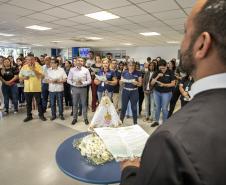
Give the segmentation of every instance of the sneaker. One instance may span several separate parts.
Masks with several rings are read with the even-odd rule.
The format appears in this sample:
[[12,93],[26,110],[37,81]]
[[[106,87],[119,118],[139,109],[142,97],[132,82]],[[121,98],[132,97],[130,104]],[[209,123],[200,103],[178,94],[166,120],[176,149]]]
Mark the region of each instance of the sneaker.
[[43,121],[44,121],[48,120],[43,116],[39,116],[39,119]]
[[49,119],[52,121],[56,119],[56,116],[53,116]]
[[34,118],[32,117],[26,117],[24,120],[24,122],[27,122],[32,120]]
[[156,121],[152,123],[151,126],[152,127],[160,126],[158,125],[160,124]]
[[77,123],[77,119],[73,119],[72,123],[70,124],[75,125]]
[[84,121],[87,126],[89,123],[88,119],[85,119]]

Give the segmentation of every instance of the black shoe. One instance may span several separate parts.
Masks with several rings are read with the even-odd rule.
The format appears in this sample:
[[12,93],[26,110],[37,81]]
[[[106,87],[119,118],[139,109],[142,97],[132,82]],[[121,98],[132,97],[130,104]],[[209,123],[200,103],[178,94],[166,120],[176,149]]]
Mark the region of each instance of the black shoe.
[[151,124],[151,127],[155,127],[159,125],[159,123],[155,121],[155,122]]
[[64,116],[62,114],[60,117],[61,120],[65,120]]
[[88,119],[85,119],[84,121],[87,126],[89,123]]
[[39,119],[43,121],[44,121],[48,120],[43,116],[39,116]]
[[77,123],[77,119],[73,119],[72,123],[70,124],[75,125]]
[[24,120],[24,122],[27,122],[32,120],[34,118],[30,117],[26,117]]
[[53,116],[49,119],[52,121],[56,119],[56,116]]
[[70,115],[73,116],[73,110]]
[[82,116],[82,112],[79,111],[78,114],[78,116]]

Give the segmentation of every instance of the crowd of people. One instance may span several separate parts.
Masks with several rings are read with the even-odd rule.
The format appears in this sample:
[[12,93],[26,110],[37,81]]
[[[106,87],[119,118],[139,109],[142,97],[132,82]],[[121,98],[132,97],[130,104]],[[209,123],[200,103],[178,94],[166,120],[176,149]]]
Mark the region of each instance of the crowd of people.
[[[39,118],[43,121],[47,120],[44,115],[49,105],[51,109],[51,115],[50,120],[54,120],[58,117],[64,121],[64,107],[71,108],[71,115],[73,118],[72,125],[76,124],[79,116],[83,115],[85,124],[89,124],[88,117],[88,103],[90,98],[91,104],[91,111],[95,112],[103,95],[109,96],[120,116],[121,121],[124,121],[125,116],[132,116],[134,125],[138,123],[137,119],[143,111],[145,115],[144,122],[150,122],[152,127],[159,126],[161,111],[163,123],[172,115],[179,97],[182,106],[186,105],[190,99],[189,92],[194,81],[190,75],[183,72],[176,64],[176,58],[167,62],[160,57],[153,59],[149,57],[142,67],[140,63],[131,58],[127,57],[124,61],[119,61],[113,58],[111,53],[107,53],[105,58],[95,54],[91,50],[87,59],[79,57],[74,58],[73,61],[63,61],[61,57],[52,57],[45,55],[36,57],[31,53],[24,57],[20,56],[15,62],[12,56],[4,57],[0,55],[0,69],[1,91],[0,102],[5,115],[9,115],[9,101],[13,106],[14,115],[16,114],[20,107],[26,106],[27,112],[27,116],[24,120],[24,122],[32,120],[32,109],[37,108],[39,113]],[[142,111],[143,103],[145,103],[145,109]]]

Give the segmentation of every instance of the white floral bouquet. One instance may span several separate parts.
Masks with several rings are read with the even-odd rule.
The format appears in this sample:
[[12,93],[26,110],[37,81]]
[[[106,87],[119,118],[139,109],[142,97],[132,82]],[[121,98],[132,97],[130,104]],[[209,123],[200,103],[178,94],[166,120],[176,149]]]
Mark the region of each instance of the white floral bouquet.
[[100,137],[95,134],[91,134],[89,135],[84,137],[78,140],[74,140],[73,143],[73,147],[79,150],[80,151],[82,156],[86,157],[91,164],[96,165],[102,165],[107,162],[112,161],[114,158],[111,153],[107,150],[105,145],[101,139]]

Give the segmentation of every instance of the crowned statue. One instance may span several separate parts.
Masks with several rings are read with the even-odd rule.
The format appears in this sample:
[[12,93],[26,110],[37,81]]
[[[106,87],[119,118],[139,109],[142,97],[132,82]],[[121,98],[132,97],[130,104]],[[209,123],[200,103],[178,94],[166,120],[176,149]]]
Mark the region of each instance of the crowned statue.
[[107,92],[105,92],[97,109],[95,113],[89,126],[89,129],[92,130],[93,128],[104,127],[117,127],[122,124],[122,123],[113,104],[110,99],[107,95]]

